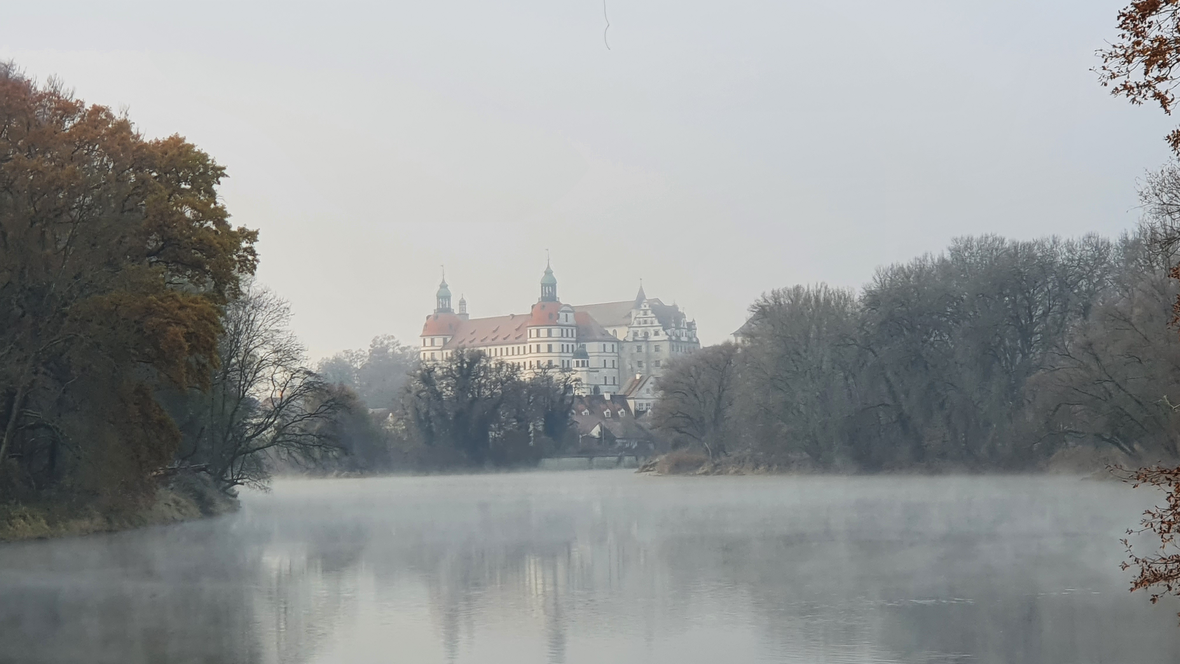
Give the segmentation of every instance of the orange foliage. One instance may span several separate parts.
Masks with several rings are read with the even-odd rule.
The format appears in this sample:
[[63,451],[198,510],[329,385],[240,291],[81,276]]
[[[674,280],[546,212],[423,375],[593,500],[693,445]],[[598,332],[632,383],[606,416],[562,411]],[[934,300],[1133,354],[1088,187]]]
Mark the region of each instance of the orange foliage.
[[[1153,100],[1169,115],[1176,102],[1177,70],[1180,65],[1180,0],[1135,0],[1118,13],[1118,37],[1110,47],[1098,52],[1103,62],[1098,71],[1102,85],[1112,87],[1112,94],[1127,97],[1134,105]],[[1180,128],[1167,135],[1167,142],[1180,155]]]
[[1149,533],[1159,538],[1157,551],[1151,555],[1141,556],[1136,554],[1128,539],[1121,540],[1127,549],[1129,559],[1121,565],[1123,569],[1135,568],[1136,574],[1131,590],[1146,590],[1151,592],[1150,602],[1156,603],[1167,594],[1180,595],[1180,549],[1177,545],[1177,537],[1180,533],[1180,467],[1174,468],[1156,466],[1139,469],[1132,474],[1131,479],[1136,487],[1144,484],[1164,489],[1166,494],[1165,506],[1152,508],[1144,512],[1140,530],[1127,530],[1128,535]]
[[[148,465],[166,463],[179,435],[151,394],[158,384],[205,387],[216,364],[222,306],[240,293],[240,279],[256,269],[255,231],[233,226],[215,190],[226,173],[213,159],[179,136],[150,140],[137,133],[128,118],[78,100],[54,82],[39,86],[6,63],[0,65],[0,467],[17,451],[22,459],[36,458],[37,446],[60,445],[67,432],[61,423],[102,401],[104,412],[92,414],[95,427],[103,420],[126,441],[135,441],[141,449],[120,452],[138,460],[130,465],[136,475]],[[129,425],[151,434],[142,437],[128,430]],[[112,401],[95,395],[118,396]]]

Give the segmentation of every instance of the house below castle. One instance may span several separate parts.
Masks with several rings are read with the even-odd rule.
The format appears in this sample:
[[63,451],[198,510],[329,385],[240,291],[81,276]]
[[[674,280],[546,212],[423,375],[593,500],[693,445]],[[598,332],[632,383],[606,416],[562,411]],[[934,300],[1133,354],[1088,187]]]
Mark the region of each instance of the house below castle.
[[699,349],[695,321],[690,321],[677,305],[666,305],[657,298],[648,298],[641,287],[633,300],[579,306],[562,303],[557,296],[557,280],[548,264],[541,280],[540,297],[527,314],[512,314],[483,318],[469,318],[466,299],[460,298],[457,312],[451,306],[452,295],[444,276],[436,295],[436,311],[427,317],[421,335],[420,359],[424,362],[443,361],[459,348],[481,351],[500,361],[514,364],[529,374],[545,371],[571,371],[579,381],[581,394],[615,394],[636,377],[659,377],[670,358]]

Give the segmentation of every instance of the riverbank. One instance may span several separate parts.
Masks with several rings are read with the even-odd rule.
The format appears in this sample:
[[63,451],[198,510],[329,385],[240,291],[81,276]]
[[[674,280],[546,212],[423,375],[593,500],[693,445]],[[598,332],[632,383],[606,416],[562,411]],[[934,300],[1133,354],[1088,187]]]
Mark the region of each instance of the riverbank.
[[[734,475],[810,474],[834,472],[822,470],[804,460],[786,464],[770,463],[746,456],[735,456],[712,460],[707,455],[694,451],[679,450],[648,459],[635,472],[656,475],[692,475],[701,476]],[[1095,479],[1122,480],[1122,476],[1111,468],[1134,468],[1157,464],[1168,466],[1180,465],[1180,460],[1160,460],[1136,459],[1115,450],[1075,447],[1061,450],[1038,467],[1027,472],[1067,475],[1080,475]],[[973,472],[969,469],[950,467],[922,467],[907,469],[906,473],[929,474],[934,475]]]
[[112,511],[102,511],[91,505],[63,503],[53,501],[0,505],[0,542],[77,536],[103,532],[111,532],[186,521],[221,515],[236,511],[239,507],[238,500],[219,491],[208,476],[200,473],[187,473],[173,476],[158,488],[152,501],[140,508]]

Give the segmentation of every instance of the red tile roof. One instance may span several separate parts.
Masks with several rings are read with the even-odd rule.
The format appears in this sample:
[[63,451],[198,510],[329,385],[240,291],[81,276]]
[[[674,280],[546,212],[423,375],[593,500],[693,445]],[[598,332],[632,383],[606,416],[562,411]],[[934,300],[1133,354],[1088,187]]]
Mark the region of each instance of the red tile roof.
[[527,340],[528,316],[512,314],[511,315],[464,320],[444,348],[449,349],[468,347],[523,343]]
[[[557,314],[561,309],[571,306],[558,302],[539,302],[534,304],[529,314],[521,314],[464,320],[455,314],[433,314],[428,317],[421,336],[451,336],[444,348],[453,349],[462,346],[467,347],[525,343],[528,338],[527,328],[533,326],[557,325]],[[610,316],[614,324],[628,324],[631,304],[619,302],[573,308],[577,339],[580,343],[599,341],[619,341],[605,329],[595,314]],[[626,305],[626,321],[620,321],[617,317],[622,314],[622,305]]]
[[530,325],[534,326],[553,325],[557,324],[557,313],[562,307],[569,306],[558,302],[538,302],[532,306]]
[[453,335],[454,333],[464,321],[458,315],[448,313],[428,315],[422,331],[421,336],[442,336]]

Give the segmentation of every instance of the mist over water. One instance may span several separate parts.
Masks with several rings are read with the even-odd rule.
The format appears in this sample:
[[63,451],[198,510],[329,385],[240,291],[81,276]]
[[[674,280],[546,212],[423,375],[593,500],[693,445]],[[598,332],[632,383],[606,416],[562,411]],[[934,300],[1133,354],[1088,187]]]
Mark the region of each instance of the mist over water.
[[210,521],[86,538],[0,546],[0,662],[512,662],[1173,662],[1180,648],[1175,605],[1151,606],[1143,594],[1128,594],[1119,536],[1158,495],[1117,484],[1050,477],[645,477],[626,472],[599,471],[320,481],[280,481],[272,494],[246,495],[242,513]]

